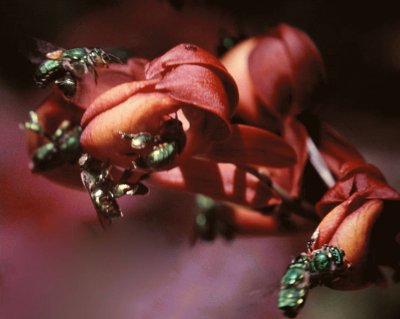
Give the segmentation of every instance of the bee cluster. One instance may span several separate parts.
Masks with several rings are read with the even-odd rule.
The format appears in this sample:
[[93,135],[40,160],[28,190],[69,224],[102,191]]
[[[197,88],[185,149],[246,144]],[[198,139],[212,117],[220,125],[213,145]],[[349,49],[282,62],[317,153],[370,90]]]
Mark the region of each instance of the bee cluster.
[[[45,143],[34,151],[31,158],[31,171],[36,172],[44,172],[68,164],[80,166],[82,184],[90,196],[92,202],[102,226],[110,224],[112,218],[121,217],[122,213],[116,199],[124,195],[142,195],[148,192],[147,187],[140,182],[148,177],[151,171],[166,168],[183,149],[186,139],[181,122],[175,118],[169,118],[162,123],[159,134],[153,135],[147,132],[131,133],[120,132],[121,139],[129,140],[132,150],[132,167],[123,171],[120,178],[115,180],[112,175],[112,166],[85,153],[80,144],[82,129],[79,125],[74,125],[69,120],[64,120],[52,135],[42,127],[36,112],[32,111],[29,114],[29,120],[20,125],[22,129],[31,131],[45,139]],[[46,58],[38,67],[34,77],[35,84],[41,88],[45,88],[52,84],[56,85],[66,99],[70,99],[75,96],[80,79],[87,74],[93,76],[96,84],[98,75],[96,68],[107,67],[112,62],[121,63],[119,58],[98,48],[92,48],[54,49],[54,45],[40,40],[39,45],[46,48],[53,48],[45,53]],[[134,184],[128,181],[135,169],[146,170]]]
[[282,310],[287,317],[292,318],[296,317],[301,308],[303,307],[310,289],[316,286],[331,283],[339,279],[342,274],[350,267],[348,262],[344,259],[345,253],[342,249],[335,246],[329,245],[323,245],[321,248],[313,250],[312,247],[318,236],[318,230],[315,235],[309,242],[307,248],[307,252],[304,252],[292,260],[281,280],[281,285],[278,297],[278,308]]

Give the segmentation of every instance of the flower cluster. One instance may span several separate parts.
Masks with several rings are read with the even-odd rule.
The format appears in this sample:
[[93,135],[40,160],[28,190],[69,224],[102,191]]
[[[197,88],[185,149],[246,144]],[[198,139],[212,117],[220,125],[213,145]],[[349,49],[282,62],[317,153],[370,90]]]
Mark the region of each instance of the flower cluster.
[[[58,85],[36,111],[37,120],[27,123],[29,152],[37,160],[47,161],[47,151],[60,152],[67,143],[65,138],[56,137],[70,131],[61,129],[66,120],[70,126],[81,128],[79,156],[66,160],[66,156],[57,156],[57,165],[48,165],[37,171],[52,180],[74,188],[80,185],[79,172],[86,169],[86,186],[97,209],[104,213],[111,202],[95,194],[108,192],[113,199],[126,194],[145,194],[137,186],[157,184],[162,186],[205,195],[213,199],[204,207],[213,211],[213,219],[226,226],[230,233],[255,234],[268,234],[292,230],[291,216],[296,215],[310,219],[311,227],[316,227],[318,236],[313,239],[313,248],[322,251],[327,247],[341,247],[352,270],[345,272],[336,280],[322,283],[341,289],[355,289],[384,279],[377,266],[390,265],[400,277],[399,216],[397,211],[400,194],[388,185],[379,170],[365,161],[355,148],[326,123],[320,121],[314,111],[326,81],[325,69],[319,52],[309,37],[298,29],[282,24],[262,35],[242,41],[219,59],[195,45],[182,43],[152,61],[132,57],[124,64],[111,64],[95,69],[96,82],[90,73],[79,78],[76,94],[67,98]],[[84,153],[105,165],[95,169],[78,163],[78,157]],[[208,214],[198,222],[208,233],[213,225],[207,225]]]

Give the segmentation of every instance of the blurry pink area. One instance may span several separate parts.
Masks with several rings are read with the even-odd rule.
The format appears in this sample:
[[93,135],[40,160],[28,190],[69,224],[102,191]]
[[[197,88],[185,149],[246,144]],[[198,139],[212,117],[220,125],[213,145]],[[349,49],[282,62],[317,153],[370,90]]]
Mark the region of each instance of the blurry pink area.
[[26,110],[21,110],[20,105],[30,106],[39,97],[29,94],[20,99],[12,92],[3,92],[1,98],[5,102],[0,121],[5,133],[1,148],[8,150],[1,155],[2,179],[6,186],[1,189],[0,220],[0,318],[20,319],[75,318],[199,318],[242,318],[246,316],[264,319],[266,314],[276,315],[275,298],[279,283],[279,278],[287,260],[278,256],[289,256],[302,248],[303,237],[295,247],[288,248],[289,241],[275,238],[238,240],[230,243],[221,240],[208,244],[198,242],[192,247],[190,241],[195,210],[192,196],[153,187],[150,196],[135,198],[125,198],[120,201],[125,217],[115,221],[109,229],[104,230],[99,226],[95,212],[86,193],[64,188],[31,173],[28,168],[29,159],[25,151],[25,133],[18,129],[18,123],[25,119]]

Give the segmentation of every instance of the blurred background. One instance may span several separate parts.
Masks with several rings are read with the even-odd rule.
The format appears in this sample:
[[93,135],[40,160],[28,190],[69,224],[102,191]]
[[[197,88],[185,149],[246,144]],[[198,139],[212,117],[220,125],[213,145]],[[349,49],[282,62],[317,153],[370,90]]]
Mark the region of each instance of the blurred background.
[[[280,22],[289,23],[305,31],[315,42],[325,60],[329,81],[328,90],[319,112],[321,117],[331,123],[354,143],[370,162],[379,167],[393,186],[400,189],[399,157],[400,119],[400,17],[393,1],[364,3],[360,1],[254,1],[207,1],[151,0],[147,1],[73,0],[49,1],[3,0],[0,5],[0,38],[2,42],[0,53],[0,117],[2,132],[0,207],[0,318],[18,319],[77,318],[199,319],[238,318],[282,318],[274,306],[280,277],[291,257],[304,250],[306,234],[293,238],[240,238],[231,243],[220,240],[210,244],[200,243],[191,248],[189,244],[195,210],[191,196],[162,189],[154,189],[149,197],[122,200],[125,218],[115,222],[111,229],[104,231],[99,227],[87,194],[63,188],[29,172],[23,132],[18,129],[18,123],[26,120],[28,111],[35,108],[48,92],[37,89],[31,80],[36,66],[29,61],[26,45],[32,37],[48,41],[62,47],[97,46],[105,48],[121,48],[133,55],[154,58],[180,42],[192,42],[216,54],[220,37],[255,35]],[[400,287],[391,283],[387,289],[374,287],[358,292],[342,292],[321,288],[312,290],[306,305],[299,318],[400,318]]]

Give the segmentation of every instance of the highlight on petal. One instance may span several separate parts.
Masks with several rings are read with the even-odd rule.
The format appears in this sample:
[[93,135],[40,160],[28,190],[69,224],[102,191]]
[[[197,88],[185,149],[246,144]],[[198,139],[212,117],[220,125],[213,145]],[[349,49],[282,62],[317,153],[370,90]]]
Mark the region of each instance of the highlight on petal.
[[211,146],[204,155],[208,159],[219,162],[232,163],[242,165],[269,166],[270,167],[283,167],[292,166],[296,161],[296,155],[292,148],[280,137],[265,130],[250,126],[238,124],[239,125],[232,125],[232,132],[228,139],[221,142],[212,143]]

